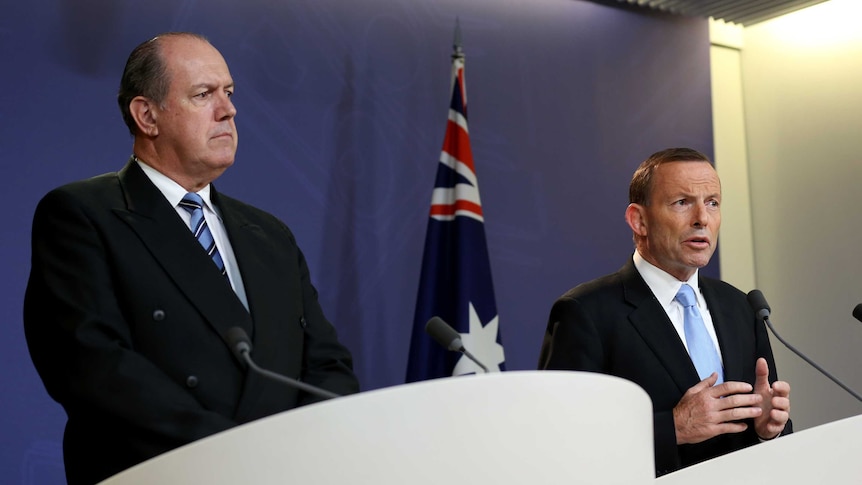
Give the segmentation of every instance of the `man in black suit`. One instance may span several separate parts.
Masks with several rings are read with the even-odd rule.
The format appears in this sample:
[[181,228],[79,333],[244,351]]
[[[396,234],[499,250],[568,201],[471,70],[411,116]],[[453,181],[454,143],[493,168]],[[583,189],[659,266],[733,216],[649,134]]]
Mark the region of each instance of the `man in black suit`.
[[[134,138],[133,156],[122,170],[63,186],[48,193],[38,205],[33,221],[31,273],[25,297],[24,324],[31,357],[50,395],[64,407],[68,416],[64,439],[64,460],[69,484],[94,483],[146,459],[239,424],[320,400],[314,396],[246,372],[226,341],[225,331],[238,325],[252,337],[257,364],[340,395],[359,392],[349,351],[338,342],[335,330],[323,315],[304,257],[288,227],[272,215],[217,192],[210,183],[232,165],[237,146],[232,78],[223,57],[207,40],[194,34],[168,33],[139,45],[130,56],[123,75],[118,100],[125,121]],[[183,201],[190,192],[201,197],[195,204]],[[204,215],[191,231],[195,210]]]
[[[636,252],[619,272],[576,286],[553,304],[540,356],[539,368],[601,372],[627,379],[641,386],[652,399],[654,415],[655,464],[658,475],[791,432],[789,384],[777,380],[773,356],[765,328],[748,305],[745,294],[725,282],[697,275],[699,269],[708,263],[716,247],[721,218],[721,190],[719,178],[707,157],[688,148],[672,148],[653,154],[636,170],[630,185],[630,202],[624,217],[633,231]],[[691,319],[676,294],[687,284],[696,298],[697,317]],[[698,322],[703,339],[693,343],[692,323]],[[707,355],[706,363],[701,365],[699,355]]]

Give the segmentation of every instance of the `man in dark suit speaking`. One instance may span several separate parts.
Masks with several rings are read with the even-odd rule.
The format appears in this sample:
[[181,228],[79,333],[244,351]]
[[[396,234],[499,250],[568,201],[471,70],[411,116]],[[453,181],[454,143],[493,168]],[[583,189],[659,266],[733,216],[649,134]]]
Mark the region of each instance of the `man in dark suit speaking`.
[[540,356],[539,368],[595,371],[622,377],[639,385],[650,395],[653,404],[656,475],[659,475],[790,432],[790,385],[778,380],[772,352],[765,327],[750,308],[744,293],[724,282],[699,275],[697,270],[708,263],[716,247],[721,218],[721,190],[719,178],[708,158],[695,150],[674,147],[652,155],[637,168],[630,185],[630,203],[624,215],[632,230],[636,249],[632,258],[618,272],[575,287],[557,300],[552,308]]
[[205,38],[189,33],[168,33],[139,45],[131,54],[124,70],[118,98],[123,117],[134,138],[133,155],[122,170],[64,186],[50,192],[39,203],[33,221],[31,272],[24,303],[25,331],[32,359],[50,395],[64,407],[68,417],[64,439],[64,460],[69,484],[93,483],[154,456],[233,426],[319,400],[314,396],[246,372],[225,339],[227,329],[239,325],[252,337],[255,361],[263,367],[341,395],[359,391],[349,351],[339,343],[318,302],[305,260],[289,228],[274,216],[217,192],[211,183],[233,164],[237,145],[232,79],[224,58]]

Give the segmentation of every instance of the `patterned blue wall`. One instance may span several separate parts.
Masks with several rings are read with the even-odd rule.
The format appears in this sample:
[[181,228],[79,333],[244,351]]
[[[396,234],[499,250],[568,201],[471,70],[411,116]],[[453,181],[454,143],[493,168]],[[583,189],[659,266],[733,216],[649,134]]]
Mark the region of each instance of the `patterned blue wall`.
[[65,182],[121,168],[132,145],[116,107],[115,94],[126,55],[137,43],[164,30],[190,30],[206,34],[227,59],[236,83],[240,146],[236,163],[216,184],[220,190],[275,213],[292,227],[307,257],[326,312],[355,354],[357,370],[365,390],[403,383],[430,197],[448,109],[449,58],[456,15],[460,18],[466,55],[471,137],[485,213],[487,236],[508,370],[534,369],[547,315],[554,298],[575,284],[619,268],[632,250],[630,233],[623,219],[629,175],[641,160],[661,147],[687,145],[712,153],[707,21],[637,13],[576,0],[371,0],[121,1],[33,0],[4,3],[0,17],[0,202],[4,226],[0,239],[5,274],[0,290],[0,479],[3,483],[64,484],[60,450],[64,413],[46,394],[28,357],[21,322],[21,305],[29,267],[29,229],[36,202],[46,191]]

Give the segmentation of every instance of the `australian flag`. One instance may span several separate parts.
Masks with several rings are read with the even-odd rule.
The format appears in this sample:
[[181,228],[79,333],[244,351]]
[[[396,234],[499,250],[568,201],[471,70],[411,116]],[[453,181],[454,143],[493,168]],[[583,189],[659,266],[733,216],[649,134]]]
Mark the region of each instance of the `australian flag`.
[[452,57],[452,93],[447,126],[433,192],[408,362],[406,381],[411,382],[435,378],[483,372],[475,363],[459,353],[449,351],[432,340],[424,331],[426,322],[434,316],[440,317],[460,334],[465,349],[470,352],[492,372],[505,370],[504,359],[484,228],[484,220],[467,124],[467,103],[464,73],[464,56],[461,49],[459,31],[456,26],[455,52]]

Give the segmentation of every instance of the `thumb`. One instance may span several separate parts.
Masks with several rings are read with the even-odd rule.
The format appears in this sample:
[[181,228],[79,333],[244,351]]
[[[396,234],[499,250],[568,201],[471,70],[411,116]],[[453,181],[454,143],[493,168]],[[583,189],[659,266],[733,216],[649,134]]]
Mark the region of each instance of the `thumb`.
[[716,383],[718,378],[718,373],[714,372],[709,376],[701,381],[694,387],[698,387],[700,391],[700,389],[705,389],[713,387]]
[[700,393],[708,389],[712,388],[717,380],[717,373],[713,372],[710,376],[700,381],[686,391],[685,395],[692,395]]
[[755,374],[756,378],[754,386],[754,392],[759,393],[768,392],[770,388],[769,381],[768,382],[769,370],[768,365],[764,357],[760,357],[756,362]]

